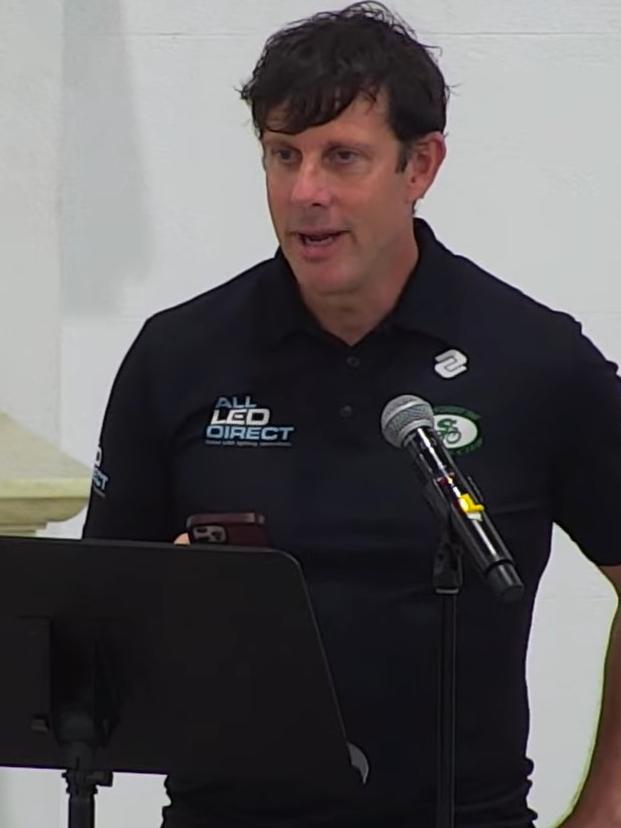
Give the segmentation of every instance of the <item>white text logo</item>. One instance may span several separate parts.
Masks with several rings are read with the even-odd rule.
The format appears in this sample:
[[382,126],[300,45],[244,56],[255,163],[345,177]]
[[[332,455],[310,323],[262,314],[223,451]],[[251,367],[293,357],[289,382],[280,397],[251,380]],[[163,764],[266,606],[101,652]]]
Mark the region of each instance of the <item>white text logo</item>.
[[109,478],[100,467],[102,462],[102,450],[100,445],[97,450],[92,479],[92,482],[95,492],[101,496],[105,496],[106,490],[109,480]]
[[296,427],[290,426],[271,425],[271,409],[264,407],[259,407],[250,396],[234,396],[230,397],[219,397],[212,413],[211,420],[206,429],[205,437],[208,444],[214,445],[280,446],[291,445],[290,438]]
[[454,349],[450,349],[440,354],[435,357],[435,372],[444,379],[451,379],[468,370],[468,359],[461,351]]

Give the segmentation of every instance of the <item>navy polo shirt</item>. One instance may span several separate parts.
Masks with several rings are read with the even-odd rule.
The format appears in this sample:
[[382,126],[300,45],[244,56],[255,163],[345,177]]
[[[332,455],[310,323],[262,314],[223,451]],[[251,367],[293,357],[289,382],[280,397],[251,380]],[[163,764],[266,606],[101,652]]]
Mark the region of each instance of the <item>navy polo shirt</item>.
[[[407,454],[388,445],[380,433],[380,413],[388,400],[408,392],[431,402],[439,432],[464,472],[473,477],[527,587],[523,602],[509,606],[499,604],[466,561],[464,588],[459,600],[457,738],[457,825],[462,826],[527,826],[532,818],[525,803],[531,765],[525,755],[528,726],[525,656],[537,583],[548,559],[553,521],[562,526],[597,565],[621,563],[616,513],[621,483],[621,393],[615,366],[605,360],[571,317],[544,307],[443,247],[423,220],[414,221],[421,257],[392,313],[353,348],[321,329],[302,303],[294,278],[281,252],[227,283],[148,320],[121,366],[107,407],[85,531],[85,536],[160,541],[175,538],[191,513],[256,511],[265,514],[272,546],[291,552],[302,565],[331,668],[348,738],[366,753],[372,769],[363,799],[319,824],[396,826],[433,823],[436,737],[435,728],[439,607],[431,586],[432,558],[440,536]],[[201,814],[215,825],[267,823],[241,817],[227,797],[171,779],[172,807],[167,825],[183,826],[182,813]]]

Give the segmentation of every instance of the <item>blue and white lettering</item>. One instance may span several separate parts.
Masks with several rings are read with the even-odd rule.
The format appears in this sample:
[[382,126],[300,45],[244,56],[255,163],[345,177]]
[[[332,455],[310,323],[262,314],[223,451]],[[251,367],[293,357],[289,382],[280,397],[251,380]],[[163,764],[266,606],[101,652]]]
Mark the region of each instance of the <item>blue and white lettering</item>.
[[271,426],[271,409],[257,406],[250,396],[234,395],[230,397],[218,397],[211,416],[211,420],[205,431],[205,438],[208,443],[220,445],[290,445],[290,438],[295,430],[295,426]]

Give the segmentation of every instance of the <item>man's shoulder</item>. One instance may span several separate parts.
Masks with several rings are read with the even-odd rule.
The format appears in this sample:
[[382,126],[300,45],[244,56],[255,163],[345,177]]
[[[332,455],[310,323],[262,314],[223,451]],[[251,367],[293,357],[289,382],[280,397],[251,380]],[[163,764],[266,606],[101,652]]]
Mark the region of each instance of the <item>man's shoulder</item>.
[[574,336],[579,328],[578,323],[568,312],[555,308],[528,294],[520,288],[491,273],[465,256],[453,254],[453,278],[458,281],[465,324],[472,323],[472,330],[505,340],[512,335],[519,340],[526,340],[537,346],[543,337],[550,345],[569,336]]
[[259,284],[265,282],[274,271],[276,260],[272,258],[260,262],[222,283],[188,300],[155,313],[146,321],[145,329],[159,333],[166,331],[183,331],[197,327],[205,331],[205,325],[220,327],[228,325],[233,318],[237,318],[246,313],[252,313],[255,308],[254,303],[258,291],[264,286]]
[[507,354],[519,355],[526,361],[546,362],[556,354],[560,356],[580,332],[580,326],[571,315],[548,305],[486,269],[468,257],[455,252],[436,239],[428,225],[421,223],[417,227],[417,235],[422,243],[420,283],[413,279],[411,292],[406,299],[406,311],[411,323],[420,325],[421,329],[469,352],[474,349],[485,355],[487,359],[503,361]]

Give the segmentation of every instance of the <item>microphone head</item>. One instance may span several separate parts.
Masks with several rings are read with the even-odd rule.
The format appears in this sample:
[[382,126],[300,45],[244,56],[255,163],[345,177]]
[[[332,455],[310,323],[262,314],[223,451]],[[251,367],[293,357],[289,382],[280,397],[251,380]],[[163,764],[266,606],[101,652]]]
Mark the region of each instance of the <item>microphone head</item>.
[[409,394],[405,394],[392,399],[385,405],[381,417],[381,428],[384,438],[395,447],[400,448],[405,447],[409,437],[417,428],[424,427],[434,429],[434,415],[430,404],[422,398]]

